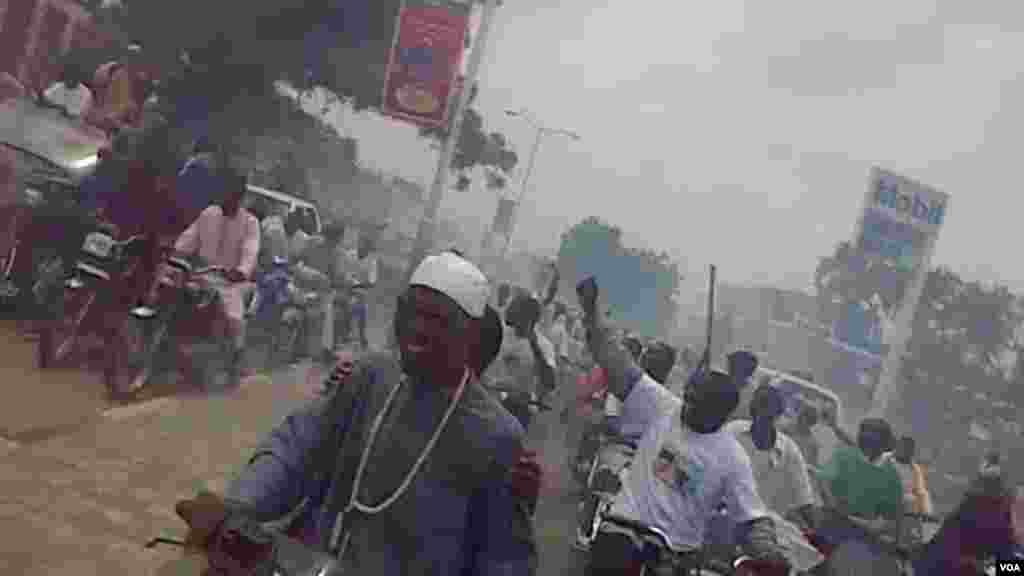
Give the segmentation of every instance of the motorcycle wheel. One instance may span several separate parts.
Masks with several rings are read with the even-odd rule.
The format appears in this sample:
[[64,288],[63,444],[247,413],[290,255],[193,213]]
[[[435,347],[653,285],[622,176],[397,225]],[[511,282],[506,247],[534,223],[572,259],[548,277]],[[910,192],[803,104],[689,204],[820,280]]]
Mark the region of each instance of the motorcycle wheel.
[[157,319],[141,319],[129,314],[126,320],[112,336],[107,346],[107,352],[104,370],[104,379],[108,392],[113,399],[124,399],[138,392],[148,385],[155,369],[157,350],[162,340],[159,335],[164,327]]
[[40,369],[46,369],[61,364],[73,355],[78,342],[79,333],[83,322],[97,296],[96,291],[81,289],[74,291],[66,290],[63,294],[53,299],[49,310],[50,317],[44,324],[37,342],[37,358]]

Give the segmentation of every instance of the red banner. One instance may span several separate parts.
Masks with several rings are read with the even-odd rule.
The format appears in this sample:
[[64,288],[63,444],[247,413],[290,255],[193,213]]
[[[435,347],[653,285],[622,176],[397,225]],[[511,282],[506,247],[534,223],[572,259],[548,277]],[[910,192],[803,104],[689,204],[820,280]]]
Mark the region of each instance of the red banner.
[[382,108],[385,114],[419,125],[440,126],[447,122],[450,100],[456,93],[456,79],[464,50],[466,33],[470,14],[468,5],[422,0],[407,0],[399,15],[395,40],[392,47],[385,81]]

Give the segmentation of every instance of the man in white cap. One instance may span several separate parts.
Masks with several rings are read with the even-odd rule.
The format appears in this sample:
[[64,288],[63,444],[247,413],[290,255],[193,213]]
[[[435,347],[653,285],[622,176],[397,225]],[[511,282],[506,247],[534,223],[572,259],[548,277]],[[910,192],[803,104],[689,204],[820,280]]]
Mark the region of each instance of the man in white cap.
[[535,466],[524,465],[523,429],[476,380],[498,349],[497,343],[481,341],[501,336],[497,315],[487,309],[488,281],[474,265],[451,252],[427,257],[413,273],[408,290],[399,298],[395,326],[399,356],[379,352],[363,359],[341,387],[288,417],[270,436],[229,488],[230,504],[209,493],[177,505],[178,513],[190,524],[190,542],[205,547],[230,506],[241,505],[267,520],[290,517],[290,534],[341,559],[347,573],[383,575],[528,575],[537,569],[531,515],[539,477]]

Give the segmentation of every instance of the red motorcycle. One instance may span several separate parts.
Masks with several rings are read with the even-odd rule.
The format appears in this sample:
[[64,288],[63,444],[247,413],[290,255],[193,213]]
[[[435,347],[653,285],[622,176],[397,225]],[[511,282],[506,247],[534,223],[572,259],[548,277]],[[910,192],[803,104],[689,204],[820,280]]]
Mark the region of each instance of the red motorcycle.
[[[72,362],[79,353],[101,348],[106,350],[119,345],[117,326],[131,307],[130,296],[134,284],[144,268],[143,261],[147,256],[145,236],[138,235],[117,241],[111,228],[102,226],[85,236],[78,260],[67,278],[50,289],[48,294],[40,294],[41,300],[46,303],[51,315],[41,331],[38,343],[38,365],[44,369]],[[106,385],[112,394],[116,394],[116,375],[109,366],[104,369]]]

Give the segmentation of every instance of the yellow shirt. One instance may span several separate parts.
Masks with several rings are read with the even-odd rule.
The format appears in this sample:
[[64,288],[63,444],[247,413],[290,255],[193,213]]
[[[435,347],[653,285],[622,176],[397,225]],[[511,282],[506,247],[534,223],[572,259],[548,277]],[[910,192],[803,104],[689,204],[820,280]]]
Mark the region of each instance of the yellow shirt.
[[908,513],[933,515],[933,507],[930,495],[927,489],[925,475],[920,465],[916,463],[904,464],[892,458],[891,462],[896,468],[899,473],[904,490],[904,500],[907,505]]

